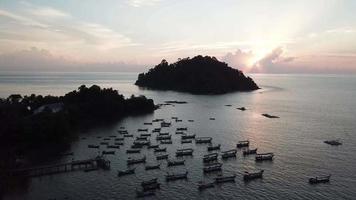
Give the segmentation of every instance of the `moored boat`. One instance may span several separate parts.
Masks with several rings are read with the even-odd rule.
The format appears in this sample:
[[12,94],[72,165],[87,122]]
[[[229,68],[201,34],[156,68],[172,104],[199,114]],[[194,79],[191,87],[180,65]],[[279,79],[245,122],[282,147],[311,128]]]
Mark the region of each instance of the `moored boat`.
[[175,134],[179,134],[183,135],[185,133],[182,131],[176,131]]
[[324,142],[324,143],[335,146],[342,145],[342,143],[338,140],[327,140],[325,141]]
[[237,150],[235,149],[230,150],[221,152],[223,154],[221,155],[223,159],[226,159],[232,157],[236,157]]
[[203,172],[206,173],[217,171],[221,171],[222,169],[222,164],[220,163],[214,163],[203,167]]
[[256,154],[255,159],[257,161],[272,160],[273,160],[274,154],[272,153],[264,153],[260,154]]
[[140,153],[140,149],[127,149],[126,152],[127,154]]
[[142,181],[141,184],[142,187],[153,184],[158,183],[157,180],[159,179],[156,178],[154,178],[146,181]]
[[124,140],[123,136],[122,138],[115,138],[115,141],[123,141]]
[[182,140],[187,139],[194,139],[196,135],[194,134],[192,135],[182,135],[181,138]]
[[158,143],[157,145],[150,145],[146,148],[150,149],[154,148],[153,149],[159,148],[159,147]]
[[111,155],[115,154],[115,151],[102,151],[102,155]]
[[146,156],[143,157],[138,159],[134,159],[130,158],[127,160],[127,164],[129,165],[133,164],[144,163],[146,162]]
[[166,148],[167,150],[166,146],[165,148],[156,148],[155,147],[154,152],[166,152]]
[[205,163],[213,161],[216,161],[218,158],[218,154],[216,153],[210,153],[212,154],[208,154],[203,156],[203,162]]
[[325,183],[330,182],[330,179],[331,175],[327,175],[329,176],[325,176],[317,177],[309,178],[309,183],[312,184]]
[[237,145],[236,146],[237,148],[248,147],[249,145],[249,140],[246,140],[242,141],[238,141]]
[[211,143],[212,139],[211,137],[197,137],[195,140],[196,144]]
[[185,165],[185,160],[179,160],[171,161],[173,160],[169,160],[167,161],[167,165],[168,167],[172,166]]
[[166,154],[162,154],[164,155],[160,155],[156,156],[157,161],[158,160],[161,160],[168,159],[168,156],[170,155]]
[[195,151],[191,148],[187,148],[185,149],[178,149],[176,152],[176,156],[179,157],[177,156],[182,156],[191,155],[189,156],[193,155],[193,151]]
[[88,148],[99,148],[101,146],[97,145],[88,145]]
[[158,135],[156,138],[156,140],[170,140],[171,139],[171,135]]
[[261,170],[257,172],[247,172],[247,170],[244,174],[243,178],[245,181],[254,180],[252,179],[262,178],[264,171],[265,170]]
[[171,139],[167,139],[169,140],[162,140],[161,139],[160,144],[172,144],[173,143]]
[[136,131],[141,132],[147,132],[149,130],[147,129],[139,129]]
[[209,151],[220,150],[221,145],[219,144],[215,146],[208,146],[207,149]]
[[145,170],[151,170],[156,169],[160,169],[160,164],[156,164],[158,165],[149,165],[145,166]]
[[121,147],[118,145],[107,145],[107,148],[112,148],[119,149]]
[[128,169],[126,170],[119,170],[118,172],[118,176],[122,176],[126,175],[133,174],[135,173],[135,169]]
[[154,196],[155,194],[155,192],[153,191],[136,191],[136,196],[137,198],[141,198],[149,196]]
[[186,127],[181,127],[176,129],[178,131],[187,131],[189,129]]
[[198,183],[198,188],[200,191],[205,189],[214,187],[215,185],[215,183],[214,182],[206,183],[205,183],[201,181],[199,182]]
[[231,175],[233,176],[219,176],[215,178],[215,182],[218,183],[231,182],[235,182],[236,175]]
[[133,135],[131,134],[125,134],[124,137],[133,137]]
[[190,143],[192,143],[192,140],[190,139],[183,139],[182,141],[181,139],[181,144]]
[[140,137],[147,137],[151,136],[151,133],[144,133],[140,134]]
[[247,148],[249,149],[245,149],[244,148],[243,153],[244,156],[252,154],[256,154],[257,152],[257,148],[253,149],[251,149]]
[[165,132],[161,133],[161,132],[157,135],[161,136],[165,135],[169,135],[169,132]]
[[187,171],[184,173],[171,174],[167,173],[166,177],[166,181],[169,181],[181,179],[187,179],[188,171]]

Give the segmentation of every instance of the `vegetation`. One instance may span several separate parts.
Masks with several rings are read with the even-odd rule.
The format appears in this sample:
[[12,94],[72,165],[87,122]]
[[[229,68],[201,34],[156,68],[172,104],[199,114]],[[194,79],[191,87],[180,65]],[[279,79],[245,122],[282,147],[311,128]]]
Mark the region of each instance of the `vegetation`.
[[218,61],[215,57],[204,56],[204,57],[199,55],[193,58],[189,58],[181,59],[174,63],[170,64],[165,60],[164,60],[146,73],[140,73],[135,84],[141,87],[144,87],[152,89],[167,90],[171,90],[194,93],[195,94],[219,94],[236,91],[249,91],[259,89],[255,82],[249,77],[246,77],[241,71],[229,67],[226,63]]
[[73,130],[77,128],[105,120],[112,119],[117,119],[128,115],[135,114],[152,112],[155,108],[154,101],[143,96],[135,97],[134,95],[127,99],[111,88],[107,89],[102,89],[98,86],[94,85],[89,88],[83,85],[77,90],[60,97],[35,95],[33,94],[29,96],[11,95],[5,99],[0,99],[0,117],[1,121],[0,132],[0,145],[3,147],[17,147],[17,149],[25,149],[28,147],[37,147],[43,145],[63,143],[67,142],[72,136]]

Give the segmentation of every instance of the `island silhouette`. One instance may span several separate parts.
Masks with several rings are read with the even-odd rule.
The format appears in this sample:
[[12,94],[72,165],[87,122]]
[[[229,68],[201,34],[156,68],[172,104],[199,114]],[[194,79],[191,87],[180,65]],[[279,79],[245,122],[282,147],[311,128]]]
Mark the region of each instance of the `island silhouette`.
[[171,90],[196,94],[221,94],[238,91],[251,91],[259,89],[259,88],[252,78],[244,75],[242,71],[229,67],[227,63],[221,62],[214,57],[198,55],[192,58],[179,59],[177,62],[169,64],[166,60],[162,60],[159,64],[152,68],[146,73],[140,73],[136,82],[135,85],[149,89],[164,90]]

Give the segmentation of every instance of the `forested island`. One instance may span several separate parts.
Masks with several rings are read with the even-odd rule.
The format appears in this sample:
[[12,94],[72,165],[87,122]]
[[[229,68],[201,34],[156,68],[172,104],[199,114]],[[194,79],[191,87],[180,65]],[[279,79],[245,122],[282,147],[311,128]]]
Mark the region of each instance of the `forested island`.
[[166,90],[171,90],[196,94],[220,94],[237,91],[250,91],[260,89],[257,85],[250,77],[246,77],[241,71],[230,67],[225,63],[219,61],[214,57],[205,56],[205,57],[199,55],[192,58],[179,59],[177,62],[169,64],[166,60],[162,60],[161,63],[152,68],[146,73],[139,74],[135,85],[151,89]]
[[115,120],[130,115],[153,112],[156,108],[152,99],[148,99],[142,96],[126,98],[111,88],[103,89],[96,85],[89,87],[82,85],[76,90],[68,93],[63,96],[43,96],[33,94],[29,96],[22,96],[17,94],[11,95],[5,99],[0,99],[0,117],[1,121],[0,132],[0,144],[3,150],[7,152],[11,160],[18,155],[9,154],[21,154],[28,149],[38,148],[42,146],[48,146],[68,143],[73,136],[73,131],[79,128],[91,126],[101,122]]

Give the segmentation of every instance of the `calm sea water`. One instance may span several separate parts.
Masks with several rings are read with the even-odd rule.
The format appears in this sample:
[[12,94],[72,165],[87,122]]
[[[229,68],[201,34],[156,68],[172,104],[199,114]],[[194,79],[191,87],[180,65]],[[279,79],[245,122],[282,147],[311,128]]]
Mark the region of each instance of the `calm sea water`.
[[[97,150],[87,148],[87,144],[98,144],[101,140],[96,137],[114,135],[120,126],[125,126],[130,133],[138,136],[137,129],[145,127],[151,129],[160,125],[146,126],[142,124],[156,118],[163,118],[170,122],[173,116],[179,117],[184,122],[173,123],[172,127],[164,129],[172,134],[173,145],[161,145],[166,147],[172,159],[177,148],[190,147],[194,149],[194,157],[185,157],[187,165],[167,168],[165,160],[161,162],[161,170],[145,171],[142,164],[137,165],[136,174],[117,178],[117,170],[125,170],[128,156],[125,151],[131,144],[133,139],[125,139],[125,145],[113,155],[106,156],[111,162],[111,171],[74,172],[31,179],[26,188],[22,190],[15,190],[6,195],[3,199],[29,199],[33,200],[54,198],[59,199],[135,199],[135,190],[140,188],[140,181],[157,177],[162,184],[161,188],[152,199],[355,199],[356,191],[356,76],[326,75],[251,75],[262,89],[254,92],[233,93],[222,95],[194,95],[169,91],[142,90],[133,85],[137,75],[133,73],[52,73],[33,74],[29,73],[0,74],[0,96],[5,97],[13,93],[27,94],[31,93],[61,95],[76,88],[82,84],[94,84],[117,89],[126,96],[142,94],[154,99],[155,103],[161,103],[167,100],[186,100],[188,104],[163,107],[152,114],[136,117],[129,117],[110,125],[87,130],[80,133],[88,139],[73,141],[70,151],[74,151],[74,155],[54,162],[60,162],[73,159],[86,159],[97,155]],[[174,135],[176,127],[188,127],[188,133],[213,137],[213,144],[221,144],[223,150],[233,149],[239,140],[249,139],[252,147],[257,147],[259,152],[274,152],[275,156],[273,162],[255,163],[254,156],[243,157],[240,150],[236,159],[223,161],[223,175],[237,174],[236,182],[222,184],[202,192],[197,191],[197,181],[212,181],[217,173],[204,175],[202,171],[202,155],[207,154],[206,145],[180,144],[180,135]],[[260,169],[265,169],[264,179],[244,183],[242,176],[243,171],[253,171]],[[168,172],[183,172],[188,169],[188,180],[180,180],[172,182],[165,182],[164,175]],[[327,184],[309,185],[308,178],[312,176],[332,174],[331,182]],[[140,155],[129,155],[133,157],[147,156],[147,164],[157,164],[152,150],[144,149]],[[328,139],[342,139],[343,145],[335,147],[322,143]],[[271,119],[261,116],[262,112],[280,116],[280,119]],[[243,112],[235,109],[243,105],[247,110]],[[152,144],[156,142],[154,137],[151,137]],[[214,116],[215,121],[208,120]],[[187,122],[192,118],[195,122]],[[231,107],[223,106],[230,103]]]

